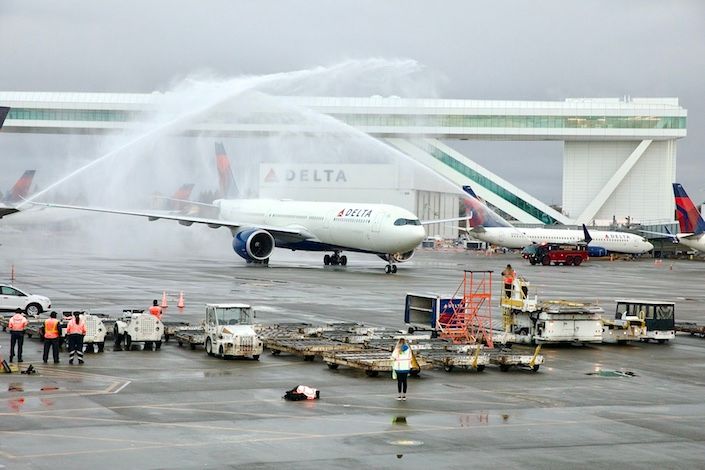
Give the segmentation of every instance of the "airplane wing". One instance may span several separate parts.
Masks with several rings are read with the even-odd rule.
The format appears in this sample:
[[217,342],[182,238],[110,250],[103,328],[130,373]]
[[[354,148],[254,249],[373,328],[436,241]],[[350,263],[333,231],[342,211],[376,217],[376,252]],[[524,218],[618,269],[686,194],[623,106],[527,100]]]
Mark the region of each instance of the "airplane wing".
[[0,219],[7,215],[19,212],[19,210],[15,208],[11,207],[6,207],[2,206],[4,207],[0,207]]
[[455,218],[428,220],[419,221],[423,225],[428,225],[440,223],[444,223],[461,221],[466,220],[469,218],[467,217],[455,217]]
[[269,232],[276,238],[290,242],[307,240],[315,238],[309,233],[303,229],[249,224],[210,218],[192,217],[176,214],[122,210],[80,206],[46,203],[30,202],[30,204],[52,208],[58,208],[103,213],[127,215],[147,218],[150,222],[161,219],[177,221],[180,225],[190,226],[195,223],[206,225],[211,228],[227,227],[233,231],[237,231],[243,228],[251,227],[265,230]]

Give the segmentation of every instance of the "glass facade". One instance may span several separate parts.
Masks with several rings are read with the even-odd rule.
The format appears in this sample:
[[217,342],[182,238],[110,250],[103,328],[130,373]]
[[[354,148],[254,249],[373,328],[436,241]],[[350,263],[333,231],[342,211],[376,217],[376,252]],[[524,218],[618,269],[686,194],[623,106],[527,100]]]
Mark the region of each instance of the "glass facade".
[[92,122],[96,121],[125,122],[133,120],[141,113],[137,112],[116,110],[86,110],[64,109],[37,109],[11,108],[9,113],[6,119],[31,120],[75,121],[87,121]]
[[[522,116],[500,115],[439,115],[424,114],[416,115],[394,114],[330,114],[335,118],[355,127],[400,127],[484,128],[543,129],[686,129],[686,117],[620,116],[542,116],[538,115]],[[32,120],[78,121],[100,121],[125,122],[137,119],[143,113],[135,111],[109,110],[42,109],[11,108],[7,119]],[[229,122],[244,122],[252,124],[267,123],[297,122],[301,119],[293,115],[288,120],[285,116],[262,113],[254,113],[245,117],[221,117]],[[206,121],[216,121],[222,116],[213,116]]]
[[480,185],[499,196],[503,199],[539,220],[545,224],[558,224],[559,222],[554,218],[510,192],[503,187],[437,148],[432,146],[418,145],[424,150],[438,160],[467,177],[474,182]]
[[467,128],[494,128],[533,129],[537,128],[560,129],[564,128],[571,129],[587,128],[592,129],[686,129],[686,117],[621,116],[550,116],[472,115],[413,115],[391,114],[333,114],[332,116],[353,126],[384,126]]

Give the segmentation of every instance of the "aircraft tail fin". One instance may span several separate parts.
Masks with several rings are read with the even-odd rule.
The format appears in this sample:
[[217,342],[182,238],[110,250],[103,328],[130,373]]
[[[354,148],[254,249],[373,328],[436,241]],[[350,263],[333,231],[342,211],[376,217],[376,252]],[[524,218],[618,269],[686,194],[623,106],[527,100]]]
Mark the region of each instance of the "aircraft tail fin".
[[681,233],[690,233],[699,234],[705,232],[705,222],[702,217],[697,208],[685,191],[681,184],[677,183],[673,183],[673,187],[677,212],[677,218]]
[[468,196],[463,200],[469,227],[476,227],[481,226],[486,227],[511,227],[511,224],[493,211],[477,196],[470,186],[466,185],[462,187]]
[[220,142],[215,142],[216,164],[219,177],[219,196],[225,198],[234,197],[238,197],[239,193],[233,174],[230,162],[225,150],[224,145]]
[[194,185],[195,184],[184,184],[176,190],[172,197],[168,199],[169,203],[169,210],[183,210],[189,202]]
[[6,195],[4,201],[7,203],[17,203],[26,198],[31,188],[32,183],[36,170],[26,170]]
[[591,235],[590,235],[586,225],[582,223],[582,227],[584,235],[584,240],[586,244],[591,244],[589,243],[593,240],[592,239]]

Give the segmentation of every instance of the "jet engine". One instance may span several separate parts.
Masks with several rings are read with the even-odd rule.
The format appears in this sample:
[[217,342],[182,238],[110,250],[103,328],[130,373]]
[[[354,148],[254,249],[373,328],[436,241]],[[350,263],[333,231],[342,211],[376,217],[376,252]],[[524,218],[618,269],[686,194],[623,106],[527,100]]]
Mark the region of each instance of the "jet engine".
[[262,262],[268,259],[272,252],[275,246],[275,241],[272,235],[264,229],[246,229],[235,234],[233,241],[233,249],[242,258],[249,262]]
[[412,258],[414,254],[414,250],[410,250],[410,251],[402,253],[397,253],[381,255],[378,255],[380,258],[388,262],[397,263],[402,263],[408,261]]

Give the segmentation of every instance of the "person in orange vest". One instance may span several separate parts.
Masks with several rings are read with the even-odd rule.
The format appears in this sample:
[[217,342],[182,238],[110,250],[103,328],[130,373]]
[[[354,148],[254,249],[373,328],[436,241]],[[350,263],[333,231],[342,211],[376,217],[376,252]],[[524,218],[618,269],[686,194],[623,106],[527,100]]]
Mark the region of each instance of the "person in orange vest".
[[9,321],[8,326],[11,336],[10,362],[12,362],[15,354],[15,349],[17,345],[17,354],[18,362],[23,362],[23,343],[25,331],[28,324],[28,320],[23,314],[22,308],[16,309],[14,314]]
[[55,311],[52,311],[49,318],[45,320],[43,328],[44,330],[44,339],[43,360],[44,364],[48,362],[49,349],[52,349],[53,358],[54,364],[59,363],[59,345],[61,337],[61,326]]
[[511,293],[512,285],[514,281],[516,274],[514,270],[510,264],[508,264],[505,269],[501,273],[503,277],[505,295],[507,298],[511,298]]
[[159,303],[157,299],[153,300],[153,304],[149,309],[149,313],[154,316],[155,316],[160,320],[161,320],[162,314],[162,309],[159,305]]
[[68,322],[67,327],[68,350],[70,355],[69,364],[73,364],[75,358],[78,357],[79,365],[84,364],[83,353],[83,339],[86,333],[85,321],[81,317],[79,312],[74,312],[72,319]]

